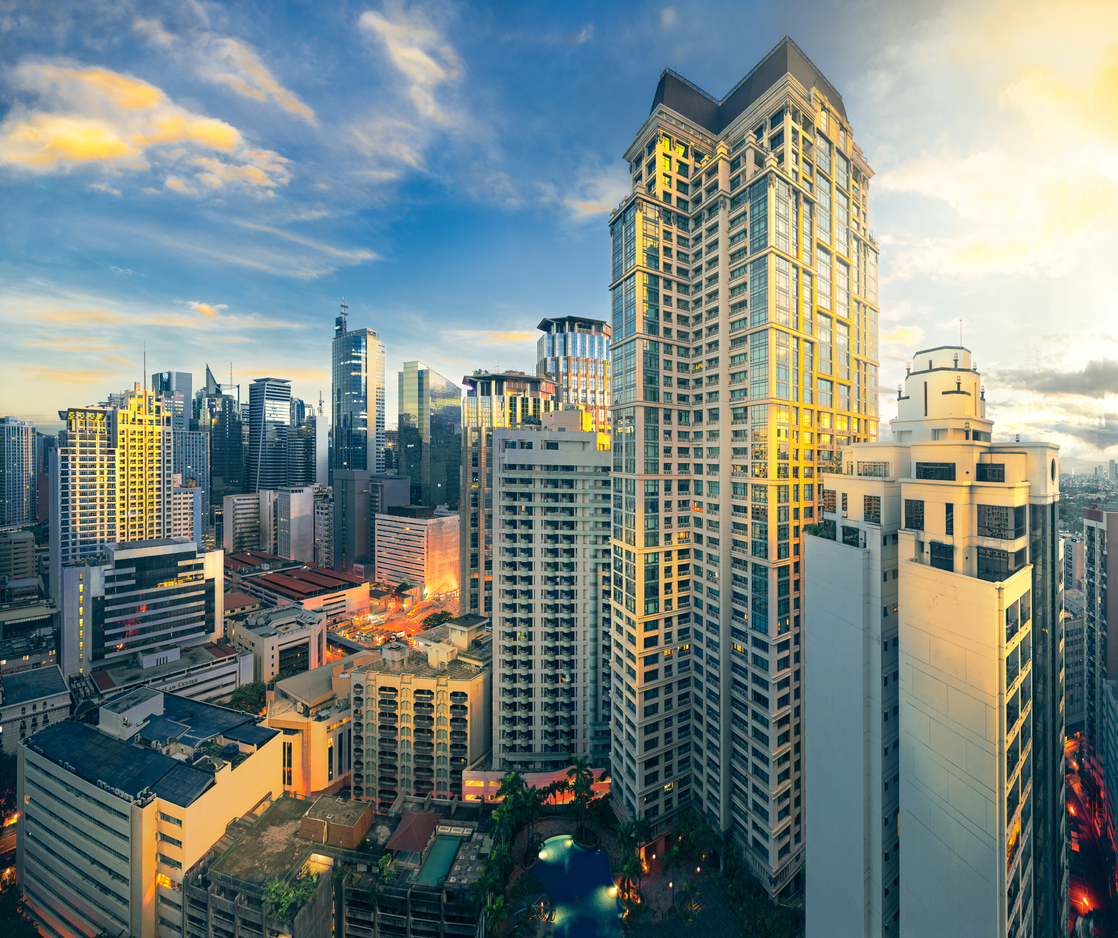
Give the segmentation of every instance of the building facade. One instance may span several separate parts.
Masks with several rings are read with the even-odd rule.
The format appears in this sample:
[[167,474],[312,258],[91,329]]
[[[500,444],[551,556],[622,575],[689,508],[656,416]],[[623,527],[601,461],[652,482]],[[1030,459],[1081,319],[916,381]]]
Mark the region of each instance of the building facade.
[[610,355],[609,351],[611,328],[606,321],[578,316],[543,319],[537,327],[543,334],[537,341],[537,374],[546,376],[556,385],[556,395],[565,408],[573,407],[584,411],[589,417],[589,429],[599,434],[599,449],[609,449],[609,409],[611,404]]
[[324,662],[326,653],[326,614],[321,611],[307,611],[297,604],[288,604],[277,608],[255,611],[234,620],[231,638],[234,646],[253,654],[254,681],[270,681],[282,672],[301,672],[317,668]]
[[332,349],[332,471],[347,470],[366,471],[374,475],[385,473],[385,347],[372,329],[348,330],[347,309],[343,299],[341,315],[337,316]]
[[164,412],[163,401],[137,386],[119,397],[119,406],[75,408],[58,412],[66,427],[59,434],[59,448],[51,452],[50,500],[51,593],[57,599],[62,567],[101,553],[103,545],[169,537],[170,532],[172,484],[172,442],[171,415]]
[[18,822],[17,877],[26,899],[26,907],[42,933],[67,938],[84,938],[104,932],[145,938],[182,933],[184,875],[224,834],[227,823],[250,813],[275,790],[280,774],[280,734],[256,724],[251,716],[143,687],[101,705],[97,724],[63,720],[28,738],[20,747],[17,770]]
[[287,448],[289,431],[291,390],[289,379],[260,378],[253,381],[249,389],[249,439],[246,460],[247,476],[245,490],[251,493],[264,489],[276,489],[287,484]]
[[201,552],[195,543],[181,538],[165,538],[121,544],[107,544],[99,557],[62,568],[61,634],[62,638],[61,665],[65,675],[88,673],[88,668],[165,645],[187,646],[220,638],[223,627],[224,568],[222,551]]
[[859,444],[844,449],[840,472],[822,474],[823,515],[808,546],[806,617],[807,802],[808,826],[806,917],[809,933],[936,934],[987,936],[1056,935],[1066,926],[1068,877],[1064,852],[1062,572],[1056,535],[1058,447],[1043,443],[992,443],[984,396],[967,348],[943,347],[915,353],[892,426],[895,444]]
[[258,492],[253,494],[231,495],[225,496],[223,510],[223,546],[226,556],[258,548],[261,544],[261,529],[260,498]]
[[1118,642],[1111,648],[1108,642],[1108,625],[1118,622],[1118,591],[1112,594],[1107,589],[1108,579],[1113,578],[1118,584],[1118,552],[1110,546],[1118,543],[1118,513],[1089,508],[1084,510],[1084,582],[1085,604],[1084,665],[1083,686],[1084,694],[1083,755],[1090,763],[1096,759],[1095,774],[1101,779],[1108,770],[1113,781],[1118,775],[1118,766],[1102,766],[1098,756],[1102,748],[1101,741],[1106,731],[1103,686],[1104,681],[1118,679]]
[[0,750],[7,754],[17,753],[20,741],[53,723],[67,719],[70,714],[72,700],[68,686],[56,664],[51,663],[41,667],[0,674]]
[[187,430],[191,418],[192,396],[192,374],[184,372],[167,371],[151,375],[151,389],[157,399],[165,402],[164,407],[172,415],[172,430]]
[[1064,575],[1064,590],[1082,590],[1084,586],[1085,568],[1085,540],[1082,536],[1070,535],[1061,538],[1063,553]]
[[[624,156],[631,166],[631,192],[610,218],[612,252],[613,638],[636,657],[613,668],[613,804],[622,817],[654,817],[654,831],[666,830],[680,811],[692,807],[734,843],[744,862],[772,894],[792,893],[803,858],[801,665],[791,660],[801,643],[801,524],[813,522],[817,509],[816,472],[835,463],[842,446],[877,437],[877,245],[867,230],[869,167],[855,142],[841,96],[787,37],[720,101],[669,70],[662,74],[649,116]],[[763,740],[751,736],[750,750],[768,763],[763,776],[749,779],[750,797],[770,805],[767,822],[735,805],[732,725],[744,710],[769,724]],[[772,806],[790,788],[789,816]],[[776,663],[790,663],[785,674],[774,674]]]
[[598,434],[526,429],[493,431],[493,480],[496,587],[495,594],[492,764],[495,771],[547,772],[562,768],[574,756],[590,758],[593,765],[603,766],[609,758],[609,715],[610,607],[602,579],[610,573],[610,454],[597,448]]
[[7,416],[0,419],[0,526],[31,524],[37,519],[37,508],[36,432],[33,424]]
[[463,403],[463,428],[460,515],[461,594],[460,607],[463,613],[491,615],[493,608],[493,560],[492,437],[495,429],[517,429],[528,426],[540,426],[542,416],[560,408],[554,384],[545,378],[515,372],[501,373],[480,372],[463,378],[466,394]]
[[332,490],[327,486],[316,487],[314,503],[314,563],[319,566],[332,569],[334,565],[333,552],[333,519],[334,511]]
[[197,392],[194,404],[194,416],[198,429],[208,434],[209,456],[209,482],[208,491],[211,507],[220,509],[225,495],[244,493],[245,489],[245,450],[242,421],[237,400],[230,394],[224,393],[207,365],[205,386]]
[[395,586],[405,583],[421,588],[422,598],[453,597],[458,596],[460,569],[459,542],[460,524],[457,513],[437,515],[432,509],[422,506],[399,506],[375,515],[375,581]]
[[457,509],[460,492],[462,429],[462,389],[421,362],[404,362],[404,368],[398,375],[399,421],[396,446],[397,464],[392,471],[411,478],[412,492],[411,503],[432,508],[444,505],[451,510]]
[[176,473],[173,478],[171,505],[171,520],[169,536],[185,538],[202,547],[203,526],[208,504],[204,490],[200,487],[189,484],[183,484],[181,476]]

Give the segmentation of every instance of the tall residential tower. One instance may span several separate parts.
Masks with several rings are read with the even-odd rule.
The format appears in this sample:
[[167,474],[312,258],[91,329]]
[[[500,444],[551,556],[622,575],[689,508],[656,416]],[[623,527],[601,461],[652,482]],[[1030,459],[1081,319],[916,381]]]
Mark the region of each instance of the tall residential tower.
[[670,827],[680,810],[695,809],[736,846],[746,864],[772,894],[792,892],[803,858],[800,526],[816,518],[816,472],[839,461],[840,446],[877,438],[877,246],[866,226],[869,167],[855,143],[841,96],[791,40],[785,38],[720,101],[668,69],[661,76],[650,112],[625,155],[631,169],[631,191],[611,217],[612,266],[613,616],[615,651],[613,662],[613,801],[620,815],[653,817],[655,834]]
[[845,447],[840,472],[822,474],[823,515],[806,546],[807,584],[805,605],[807,866],[806,922],[809,934],[1005,936],[1057,936],[1067,930],[1067,872],[1065,860],[1062,581],[1057,538],[1058,447],[1045,443],[992,443],[983,390],[968,349],[951,346],[916,352],[892,424],[894,442]]
[[557,397],[566,409],[580,408],[587,416],[584,428],[599,434],[599,449],[609,449],[610,363],[610,325],[605,321],[578,316],[543,319],[537,327],[542,333],[537,342],[537,374],[546,376],[556,385]]
[[36,459],[36,433],[34,425],[10,416],[0,418],[0,527],[33,523],[36,519],[37,509]]

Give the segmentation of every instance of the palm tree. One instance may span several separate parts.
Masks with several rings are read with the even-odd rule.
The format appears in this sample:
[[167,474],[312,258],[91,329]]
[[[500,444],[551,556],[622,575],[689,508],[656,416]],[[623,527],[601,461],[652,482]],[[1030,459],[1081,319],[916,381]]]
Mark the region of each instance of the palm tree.
[[682,852],[680,844],[676,843],[667,849],[664,855],[664,871],[669,877],[672,888],[672,896],[671,903],[673,909],[674,907],[674,874],[682,870]]
[[489,918],[489,932],[494,935],[499,930],[500,926],[507,917],[510,911],[508,902],[503,894],[495,897],[486,907],[486,912]]
[[[641,850],[650,839],[652,832],[652,822],[645,816],[643,815],[636,818],[632,821],[636,848],[638,859],[640,859]],[[641,885],[643,882],[643,860],[640,865],[640,869]]]
[[586,809],[592,797],[593,776],[587,757],[572,757],[572,764],[567,773],[574,796],[574,805],[579,813],[581,838],[585,841],[585,819]]
[[[639,862],[635,856],[629,855],[622,864],[620,871],[621,875],[621,880],[624,885],[623,892],[625,899],[626,907],[635,904],[632,893],[633,889],[636,884],[636,878],[640,873],[640,866]],[[636,888],[639,896],[639,887]]]

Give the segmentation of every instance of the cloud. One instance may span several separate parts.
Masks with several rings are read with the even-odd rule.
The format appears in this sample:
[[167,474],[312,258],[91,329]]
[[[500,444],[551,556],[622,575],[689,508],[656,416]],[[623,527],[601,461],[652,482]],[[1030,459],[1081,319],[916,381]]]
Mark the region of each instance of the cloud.
[[676,21],[676,10],[672,7],[666,7],[661,10],[660,17],[661,27],[666,28],[671,27]]
[[187,301],[187,305],[191,307],[203,316],[207,318],[212,319],[216,317],[219,311],[228,309],[227,304],[210,304],[192,301]]
[[59,369],[43,367],[26,367],[19,370],[30,380],[48,382],[52,384],[87,384],[103,382],[110,376],[119,374],[122,369],[108,370],[87,370]]
[[238,376],[259,377],[266,375],[272,375],[293,380],[329,380],[330,374],[326,369],[317,369],[293,367],[289,367],[282,365],[269,365],[261,368],[237,371],[233,373]]
[[1100,359],[1087,362],[1080,371],[1066,371],[1053,368],[1029,368],[1005,369],[991,374],[991,380],[1012,387],[1022,388],[1042,394],[1059,396],[1068,395],[1101,399],[1111,395],[1118,395],[1118,360]]
[[289,113],[313,124],[317,123],[315,112],[292,92],[282,86],[263,64],[255,50],[243,43],[229,37],[213,37],[208,40],[208,53],[198,67],[199,74],[212,81],[226,85],[243,95],[261,101],[272,101]]
[[32,314],[33,318],[49,323],[60,325],[113,324],[127,322],[126,318],[119,314],[106,309],[90,309],[76,310],[58,309],[56,310],[48,310]]
[[391,17],[384,12],[366,11],[358,20],[359,27],[382,43],[387,51],[392,62],[409,84],[409,95],[416,108],[424,117],[448,124],[451,119],[440,107],[433,93],[439,85],[456,82],[462,76],[462,66],[457,53],[448,40],[433,27],[421,11],[413,8],[409,11],[398,10]]
[[118,197],[122,195],[121,190],[102,183],[96,183],[88,185],[87,190],[101,192]]
[[879,337],[882,344],[897,344],[909,346],[922,342],[925,334],[923,329],[918,326],[897,326],[892,329],[881,333]]
[[118,267],[114,265],[110,265],[108,270],[117,275],[124,275],[133,276],[136,272],[130,269]]
[[98,344],[104,339],[94,338],[55,336],[50,338],[30,340],[25,341],[19,344],[26,346],[50,348],[60,351],[80,352],[113,350],[124,347],[120,345]]
[[157,19],[149,19],[137,16],[133,21],[133,30],[147,39],[154,44],[169,50],[175,44],[175,37],[164,29],[161,22]]
[[237,224],[248,229],[269,233],[281,238],[300,244],[329,255],[357,262],[379,259],[379,255],[372,251],[365,249],[348,249],[338,248],[284,229],[240,220]]
[[607,164],[597,157],[587,157],[574,175],[575,181],[567,190],[561,190],[551,183],[546,183],[540,186],[543,201],[562,205],[571,221],[581,222],[598,220],[601,215],[613,210],[630,191],[630,181],[624,165]]
[[202,246],[182,239],[153,234],[152,238],[160,244],[195,255],[220,261],[224,263],[281,276],[308,279],[314,279],[334,272],[338,266],[309,264],[304,256],[294,257],[267,251],[258,251],[256,257],[236,253],[231,250],[218,250]]
[[[102,68],[87,68],[27,62],[13,70],[14,85],[37,98],[35,106],[22,102],[13,107],[0,124],[0,162],[35,173],[69,172],[82,168],[98,168],[118,174],[147,171],[156,163],[177,167],[164,185],[175,191],[189,193],[224,187],[229,183],[261,193],[288,182],[291,175],[284,158],[273,152],[250,147],[236,128],[224,121],[192,112],[173,103],[160,89],[143,80]],[[199,151],[224,154],[224,159],[199,155]],[[188,180],[191,174],[201,187],[192,186]]]
[[526,341],[536,339],[538,334],[530,332],[502,331],[472,330],[444,330],[442,334],[448,335],[480,337],[479,341],[485,343],[496,343]]

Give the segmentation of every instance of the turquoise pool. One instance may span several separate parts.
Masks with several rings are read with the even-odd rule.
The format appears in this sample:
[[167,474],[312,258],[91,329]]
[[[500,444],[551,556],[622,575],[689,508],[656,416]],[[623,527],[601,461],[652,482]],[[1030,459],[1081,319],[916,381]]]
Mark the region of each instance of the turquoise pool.
[[568,835],[546,840],[533,872],[544,884],[555,909],[555,938],[611,938],[622,934],[620,919],[622,906],[617,896],[607,856],[600,849],[588,850],[578,847]]
[[445,835],[438,835],[422,867],[415,876],[414,881],[421,883],[435,885],[441,884],[448,873],[463,838]]

